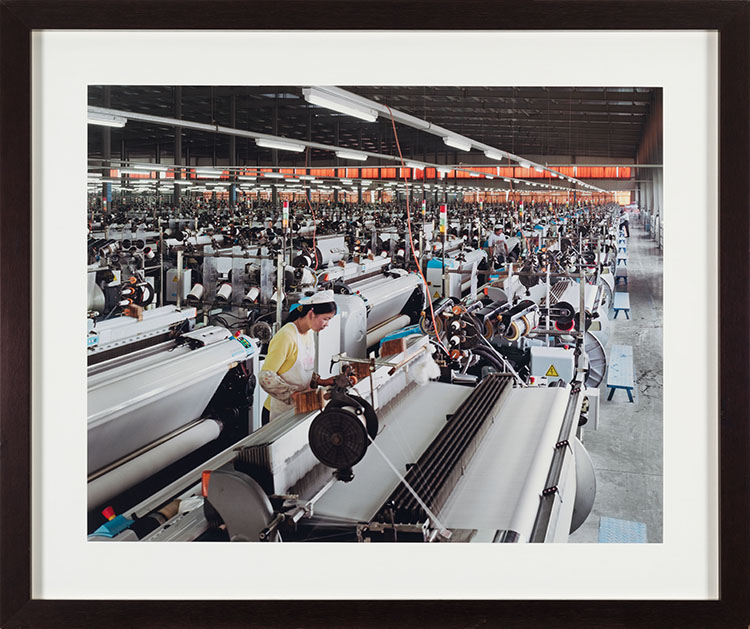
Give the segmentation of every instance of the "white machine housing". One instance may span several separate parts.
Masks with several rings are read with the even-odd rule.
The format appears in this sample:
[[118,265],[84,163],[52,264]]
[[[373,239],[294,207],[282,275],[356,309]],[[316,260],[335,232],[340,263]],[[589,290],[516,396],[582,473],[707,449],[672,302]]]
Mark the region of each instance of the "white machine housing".
[[445,258],[445,270],[447,274],[447,293],[443,295],[443,259],[434,256],[427,264],[426,278],[431,300],[443,296],[460,299],[468,292],[475,295],[478,284],[478,276],[477,272],[479,264],[486,260],[487,254],[484,250],[476,249],[463,252],[454,256]]
[[532,346],[530,349],[530,375],[538,379],[546,378],[548,384],[558,380],[562,380],[567,383],[572,382],[575,372],[575,363],[574,350],[571,348],[567,349],[560,347]]
[[[143,456],[172,436],[177,437],[187,427],[201,418],[207,406],[229,371],[243,363],[245,369],[257,378],[259,351],[255,340],[242,336],[234,336],[224,327],[208,326],[182,334],[178,340],[160,343],[88,367],[88,414],[87,423],[88,445],[87,473],[98,477],[104,471],[113,478],[119,474],[119,468]],[[257,385],[248,415],[247,434],[260,427],[260,411]],[[159,469],[159,462],[150,460],[142,466],[138,479],[143,480]],[[90,508],[111,497],[97,489]],[[114,482],[107,482],[108,491],[124,491],[129,486]],[[204,431],[206,438],[218,434],[214,431]],[[129,471],[128,481],[134,477]],[[198,446],[191,442],[192,449]]]
[[169,333],[178,325],[186,321],[189,329],[193,329],[197,312],[195,308],[187,307],[179,309],[174,306],[165,306],[143,311],[141,320],[127,316],[122,316],[97,322],[89,321],[89,328],[86,341],[88,355],[90,356],[129,345]]

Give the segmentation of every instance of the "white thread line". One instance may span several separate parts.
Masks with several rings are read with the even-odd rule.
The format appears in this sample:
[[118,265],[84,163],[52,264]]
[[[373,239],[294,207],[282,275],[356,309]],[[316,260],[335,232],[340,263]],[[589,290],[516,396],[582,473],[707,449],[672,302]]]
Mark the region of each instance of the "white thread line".
[[372,438],[368,436],[371,443],[381,455],[383,459],[393,471],[396,475],[425,511],[431,520],[438,528],[441,535],[447,539],[451,538],[451,532],[444,527],[437,517],[422,500],[411,486],[406,482],[405,478],[401,475],[397,469],[390,461]]

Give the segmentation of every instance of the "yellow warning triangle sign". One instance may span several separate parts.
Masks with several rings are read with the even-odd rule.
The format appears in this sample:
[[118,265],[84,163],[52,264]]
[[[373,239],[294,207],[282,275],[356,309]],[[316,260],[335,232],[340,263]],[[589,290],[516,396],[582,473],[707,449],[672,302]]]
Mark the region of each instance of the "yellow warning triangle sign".
[[441,296],[440,295],[439,291],[435,291],[434,296],[433,294],[433,298],[437,298]]
[[555,370],[554,365],[550,365],[550,367],[549,368],[545,374],[546,377],[559,377],[559,373]]

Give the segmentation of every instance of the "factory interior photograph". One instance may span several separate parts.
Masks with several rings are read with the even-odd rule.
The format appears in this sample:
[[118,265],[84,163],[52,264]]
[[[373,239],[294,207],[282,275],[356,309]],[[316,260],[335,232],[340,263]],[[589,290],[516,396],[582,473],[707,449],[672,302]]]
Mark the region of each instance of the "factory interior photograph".
[[656,87],[209,85],[89,85],[87,97],[87,528],[88,541],[663,543],[663,93]]

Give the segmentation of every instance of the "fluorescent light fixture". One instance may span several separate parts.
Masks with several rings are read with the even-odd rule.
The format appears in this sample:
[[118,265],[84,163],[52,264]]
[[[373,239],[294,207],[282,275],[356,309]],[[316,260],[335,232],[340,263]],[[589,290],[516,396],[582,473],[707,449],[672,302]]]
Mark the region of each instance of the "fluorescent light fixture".
[[520,167],[525,168],[531,168],[531,164],[527,162],[523,161],[519,161],[518,163]]
[[305,181],[311,181],[315,179],[315,177],[310,175],[299,175],[299,179]]
[[256,181],[257,178],[254,176],[240,175],[236,178],[241,181]]
[[147,174],[140,170],[133,168],[121,168],[119,169],[120,175],[127,174],[135,174],[142,175]]
[[486,174],[485,177],[487,179],[494,179],[494,177],[495,176],[491,175]]
[[286,181],[288,183],[296,183],[300,181],[300,179],[298,178],[287,178]]
[[471,171],[473,172],[468,173],[470,174],[470,177],[480,177],[480,173]]
[[361,182],[362,186],[368,186],[373,182],[370,180],[362,179]]
[[414,169],[423,170],[425,166],[422,164],[417,162],[406,160],[405,163],[406,166]]
[[543,168],[534,166],[534,169],[535,171],[540,173],[544,172]]
[[221,173],[216,173],[202,172],[196,171],[196,175],[203,179],[218,179],[222,176]]
[[362,153],[352,151],[340,150],[336,150],[335,153],[337,157],[344,159],[351,159],[361,161],[366,161],[368,157],[367,155]]
[[171,180],[173,184],[178,185],[192,185],[192,182],[187,180],[181,179],[173,179],[175,180]]
[[305,150],[305,146],[301,144],[279,140],[262,138],[256,138],[255,141],[256,145],[260,147],[266,148],[283,150],[295,152],[302,152]]
[[310,180],[310,183],[318,184],[323,183],[323,180],[314,178]]
[[102,174],[101,173],[93,172],[88,172],[87,176],[90,178],[101,178],[102,176]]
[[101,113],[88,112],[87,119],[88,124],[92,124],[102,126],[118,128],[123,128],[127,122],[127,118],[124,117]]
[[133,164],[132,167],[136,169],[144,170],[149,171],[164,172],[169,170],[169,167],[164,165],[158,164]]
[[469,141],[463,140],[459,138],[451,136],[448,136],[443,138],[444,143],[448,146],[464,151],[471,151],[471,144]]
[[492,150],[486,150],[488,151],[484,151],[484,154],[487,158],[496,160],[500,161],[504,159],[505,155],[502,153],[498,151]]
[[312,104],[345,114],[370,122],[374,122],[377,118],[377,111],[363,106],[358,106],[331,95],[326,94],[314,88],[303,88],[303,95],[306,101]]
[[284,175],[280,173],[274,172],[265,172],[261,174],[266,178],[279,179],[284,179]]
[[341,181],[340,182],[346,185],[350,185],[353,183],[353,179],[343,178],[339,180]]

